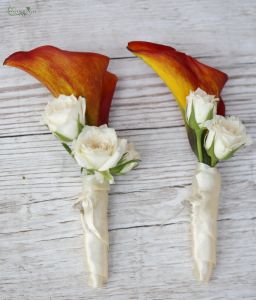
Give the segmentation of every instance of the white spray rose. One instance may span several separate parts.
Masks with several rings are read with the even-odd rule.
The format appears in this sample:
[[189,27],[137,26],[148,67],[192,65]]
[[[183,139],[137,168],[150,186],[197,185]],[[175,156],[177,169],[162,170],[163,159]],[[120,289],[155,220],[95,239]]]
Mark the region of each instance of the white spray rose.
[[222,116],[217,115],[211,120],[206,121],[203,125],[209,131],[205,140],[205,147],[208,153],[211,147],[212,147],[215,157],[219,160],[226,159],[233,155],[234,152],[244,145],[247,145],[251,143],[251,139],[246,133],[246,129],[238,117],[231,116],[226,118]]
[[99,127],[91,126],[85,126],[82,131],[73,145],[73,153],[76,160],[81,167],[98,171],[106,171],[116,166],[122,157],[127,151],[127,139],[118,139],[115,130],[106,126],[107,125],[103,125]]
[[[206,93],[206,92],[199,88],[197,88],[197,90],[193,92],[191,91],[189,95],[186,98],[187,102],[186,113],[187,124],[188,123],[192,129],[196,126],[192,122],[196,122],[199,128],[201,124],[207,120],[212,118],[216,113],[217,107],[217,101],[220,100],[213,95],[210,95]],[[191,120],[192,114],[192,108],[194,111],[194,120]]]
[[85,119],[86,103],[85,98],[81,97],[77,98],[73,95],[69,96],[61,95],[59,97],[54,99],[46,105],[45,111],[43,115],[43,120],[45,124],[49,127],[50,131],[56,134],[57,136],[65,138],[69,140],[74,140],[78,136],[81,126],[85,124]]

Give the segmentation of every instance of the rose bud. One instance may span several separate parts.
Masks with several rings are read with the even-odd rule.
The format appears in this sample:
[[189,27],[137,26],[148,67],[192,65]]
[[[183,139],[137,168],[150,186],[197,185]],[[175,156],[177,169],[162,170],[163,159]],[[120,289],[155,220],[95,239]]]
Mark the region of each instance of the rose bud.
[[85,98],[81,97],[77,98],[73,95],[69,96],[61,95],[57,98],[54,98],[46,107],[43,116],[43,120],[45,124],[49,127],[50,131],[56,135],[60,140],[65,141],[71,141],[75,139],[78,135],[82,128],[85,124],[85,119],[86,103]]
[[216,115],[217,108],[217,104],[219,100],[219,99],[212,95],[207,94],[206,92],[199,88],[197,88],[196,91],[192,92],[191,90],[190,94],[186,97],[187,102],[186,111],[186,120],[189,126],[193,129],[195,129],[201,126],[201,124],[207,120],[212,119],[213,116]]

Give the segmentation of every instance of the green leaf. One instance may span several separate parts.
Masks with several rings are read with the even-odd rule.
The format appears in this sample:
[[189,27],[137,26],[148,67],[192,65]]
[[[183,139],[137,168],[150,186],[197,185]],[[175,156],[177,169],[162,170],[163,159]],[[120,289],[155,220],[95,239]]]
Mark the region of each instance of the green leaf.
[[72,139],[68,138],[61,134],[57,132],[54,132],[54,135],[62,141],[65,142],[72,142]]

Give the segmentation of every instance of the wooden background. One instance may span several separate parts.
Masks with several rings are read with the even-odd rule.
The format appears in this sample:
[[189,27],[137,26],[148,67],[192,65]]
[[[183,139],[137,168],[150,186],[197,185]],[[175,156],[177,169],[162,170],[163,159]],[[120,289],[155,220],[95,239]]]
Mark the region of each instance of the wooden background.
[[[86,287],[86,276],[82,256],[83,249],[82,232],[78,212],[72,206],[81,191],[81,181],[79,169],[41,122],[41,114],[50,97],[49,92],[34,79],[20,70],[0,66],[0,193],[0,300],[64,299],[69,300],[92,299],[130,300],[203,299],[256,299],[256,203],[255,190],[256,168],[255,144],[241,151],[232,160],[219,164],[223,182],[218,222],[218,264],[209,285],[200,285],[194,279],[190,252],[189,211],[180,204],[188,193],[195,165],[195,159],[188,144],[183,124],[177,107],[166,87],[150,68],[125,49],[129,40],[144,40],[168,44],[228,73],[230,78],[222,93],[227,105],[227,113],[241,116],[255,141],[256,135],[256,0],[237,1],[233,0],[141,0],[119,1],[114,0],[36,1],[5,1],[0,2],[0,32],[1,42],[0,61],[16,50],[28,50],[41,45],[50,44],[70,50],[99,52],[111,56],[110,69],[120,76],[111,111],[111,125],[118,130],[119,135],[133,140],[142,157],[142,162],[135,171],[117,179],[117,184],[111,188],[109,215],[110,245],[110,262],[109,283],[104,289],[94,290]],[[7,9],[11,6],[20,10],[28,6],[37,11],[30,16],[10,16]]]

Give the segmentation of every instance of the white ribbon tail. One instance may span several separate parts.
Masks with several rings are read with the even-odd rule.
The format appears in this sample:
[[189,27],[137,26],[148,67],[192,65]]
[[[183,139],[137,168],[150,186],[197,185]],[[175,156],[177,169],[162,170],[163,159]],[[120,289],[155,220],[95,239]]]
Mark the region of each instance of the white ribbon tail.
[[[85,216],[86,213],[83,207],[82,209],[81,207],[80,212],[80,217],[82,225],[84,231],[85,233],[88,229],[94,234],[98,237],[98,239],[102,241],[108,248],[109,246],[108,241],[104,240],[103,238],[97,229],[94,224],[94,211],[93,202],[89,197],[87,204],[88,202],[88,208],[86,208],[87,212],[87,218]],[[88,210],[91,210],[91,213],[88,213]],[[85,220],[86,218],[87,220],[87,222],[85,222]],[[80,199],[79,197],[79,201],[81,201]],[[82,206],[84,207],[85,205]]]
[[107,213],[108,207],[108,198],[109,184],[105,180],[101,181],[97,176],[93,175],[84,176],[83,185],[83,191],[81,197],[77,200],[81,205],[80,216],[84,234],[85,255],[88,273],[88,285],[95,287],[101,287],[108,281],[108,250],[109,246]]
[[191,206],[192,213],[191,218],[193,253],[195,274],[198,280],[204,282],[208,282],[211,276],[212,271],[216,264],[216,248],[217,224],[218,206],[221,183],[221,178],[219,173],[216,168],[209,167],[208,165],[202,163],[198,163],[194,177],[193,177],[191,197],[189,199]]

